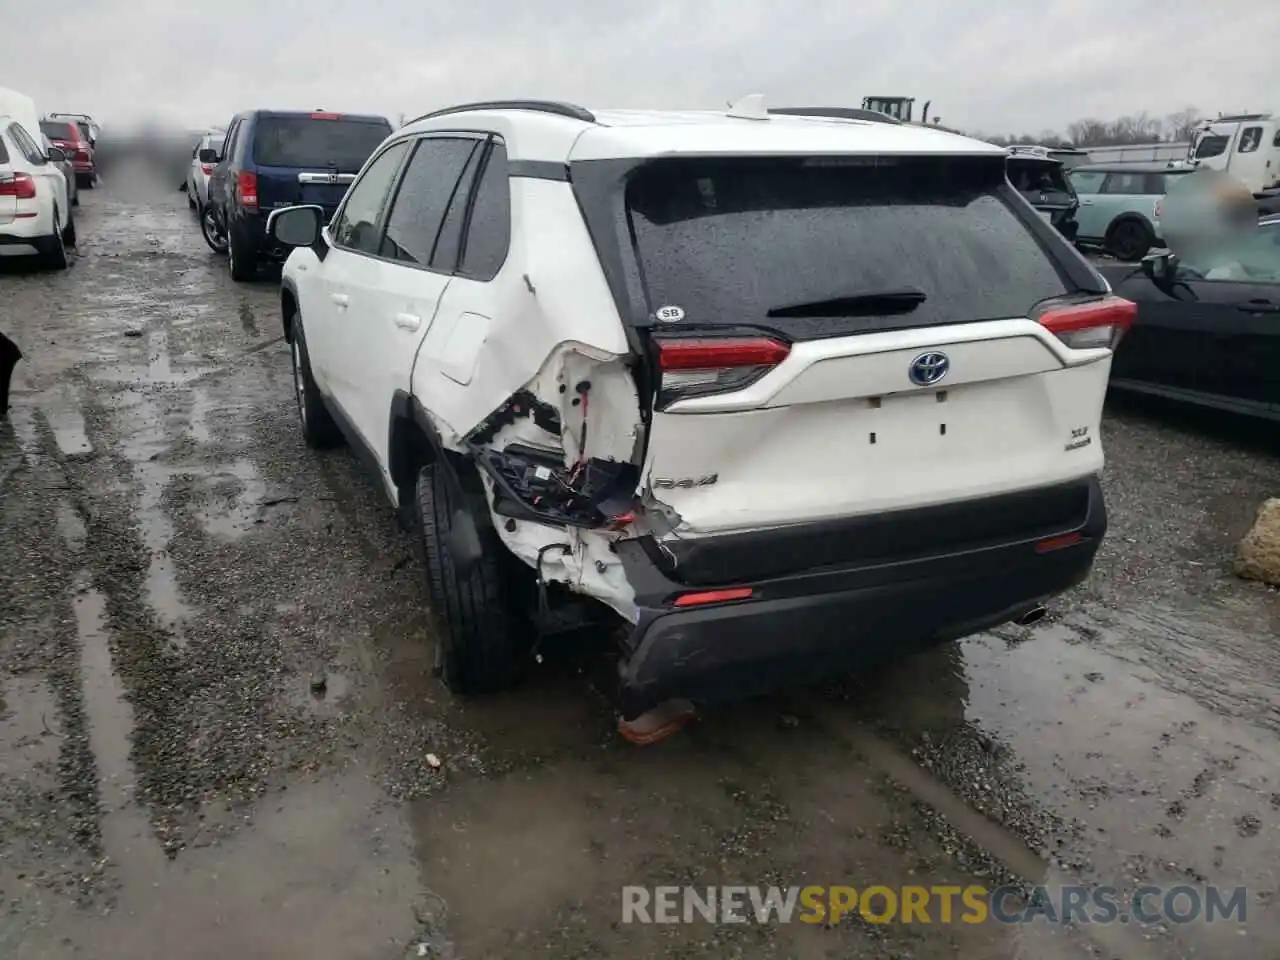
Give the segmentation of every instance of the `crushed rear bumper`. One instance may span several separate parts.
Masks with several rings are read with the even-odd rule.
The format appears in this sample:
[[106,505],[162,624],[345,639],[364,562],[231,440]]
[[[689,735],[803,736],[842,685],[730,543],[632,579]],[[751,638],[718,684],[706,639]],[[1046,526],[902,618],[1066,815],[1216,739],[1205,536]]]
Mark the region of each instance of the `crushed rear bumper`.
[[[620,705],[625,718],[632,718],[675,696],[705,702],[757,695],[794,683],[814,682],[899,657],[1006,623],[1086,579],[1107,524],[1103,495],[1096,477],[1076,483],[1034,492],[1063,502],[1064,491],[1074,486],[1079,507],[1050,529],[1041,523],[1018,534],[910,555],[909,542],[895,555],[733,585],[752,587],[752,599],[690,607],[672,606],[678,595],[713,588],[680,582],[659,568],[649,546],[636,539],[615,545],[635,592],[639,613],[618,672]],[[994,497],[962,506],[997,518],[1014,499],[1025,504],[1027,492],[1007,497]],[[867,519],[880,531],[897,517],[908,532],[939,507]],[[831,536],[858,536],[847,523],[832,527]]]

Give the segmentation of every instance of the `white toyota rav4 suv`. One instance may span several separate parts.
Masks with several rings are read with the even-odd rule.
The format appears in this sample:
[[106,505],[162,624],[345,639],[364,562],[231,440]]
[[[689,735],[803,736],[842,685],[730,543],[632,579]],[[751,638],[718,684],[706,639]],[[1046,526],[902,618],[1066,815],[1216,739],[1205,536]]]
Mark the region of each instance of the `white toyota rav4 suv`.
[[817,679],[1044,612],[1042,602],[1085,579],[1105,530],[1100,419],[1113,349],[1136,313],[1006,181],[1004,149],[933,129],[764,110],[754,97],[725,112],[590,111],[567,104],[526,101],[473,104],[433,112],[396,131],[373,153],[327,226],[317,206],[273,211],[268,230],[293,250],[283,271],[282,306],[304,436],[316,448],[346,440],[369,460],[421,542],[431,607],[441,628],[437,669],[456,692],[490,690],[510,684],[567,602],[614,612],[619,706],[625,720],[675,698],[695,702],[758,693],[788,681]]

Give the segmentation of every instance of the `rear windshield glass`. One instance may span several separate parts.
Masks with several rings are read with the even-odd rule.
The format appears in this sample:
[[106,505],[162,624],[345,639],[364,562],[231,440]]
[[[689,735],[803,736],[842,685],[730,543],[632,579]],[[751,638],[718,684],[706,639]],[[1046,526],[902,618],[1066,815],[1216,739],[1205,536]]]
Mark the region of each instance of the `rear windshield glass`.
[[1229,143],[1229,137],[1222,135],[1204,134],[1199,141],[1194,156],[1198,160],[1218,156],[1224,153]]
[[48,121],[40,121],[40,128],[41,132],[52,140],[60,140],[67,141],[72,139],[71,134],[71,126],[68,122]]
[[9,157],[3,136],[0,136],[0,164],[5,164],[9,162]]
[[1067,181],[1064,168],[1061,164],[1011,158],[1008,162],[1008,177],[1013,186],[1022,193],[1070,193],[1071,189]]
[[[639,171],[629,183],[627,200],[640,265],[652,308],[679,306],[690,323],[778,323],[766,318],[769,310],[883,291],[917,291],[926,297],[903,320],[910,326],[1024,316],[1037,302],[1069,292],[1051,257],[1005,201],[1008,189],[1003,158],[900,158],[878,166],[844,165],[859,159],[687,159],[659,161]],[[828,325],[845,332],[886,327],[863,312],[856,323]]]
[[258,121],[254,136],[254,161],[265,166],[337,168],[341,172],[357,172],[375,149],[391,132],[389,124],[372,121],[314,119],[309,117],[265,117]]

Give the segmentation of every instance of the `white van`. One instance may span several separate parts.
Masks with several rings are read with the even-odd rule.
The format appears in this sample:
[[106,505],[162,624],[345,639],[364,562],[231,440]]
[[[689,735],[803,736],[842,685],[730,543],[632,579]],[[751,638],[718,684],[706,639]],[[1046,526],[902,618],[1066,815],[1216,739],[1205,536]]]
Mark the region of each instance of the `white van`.
[[1255,194],[1280,186],[1280,123],[1271,113],[1234,115],[1203,122],[1194,134],[1188,153],[1188,159],[1200,165],[1229,173],[1241,181]]

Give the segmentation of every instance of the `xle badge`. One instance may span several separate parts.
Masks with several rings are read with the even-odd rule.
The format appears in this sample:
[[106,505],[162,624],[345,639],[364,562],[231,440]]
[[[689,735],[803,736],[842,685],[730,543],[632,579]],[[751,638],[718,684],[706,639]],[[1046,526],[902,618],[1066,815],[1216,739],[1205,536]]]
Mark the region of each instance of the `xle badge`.
[[1072,428],[1071,435],[1071,440],[1065,445],[1064,450],[1069,451],[1085,447],[1091,444],[1092,440],[1088,427]]
[[663,323],[674,323],[679,322],[684,319],[685,313],[682,308],[675,306],[663,306],[656,311],[656,318]]

